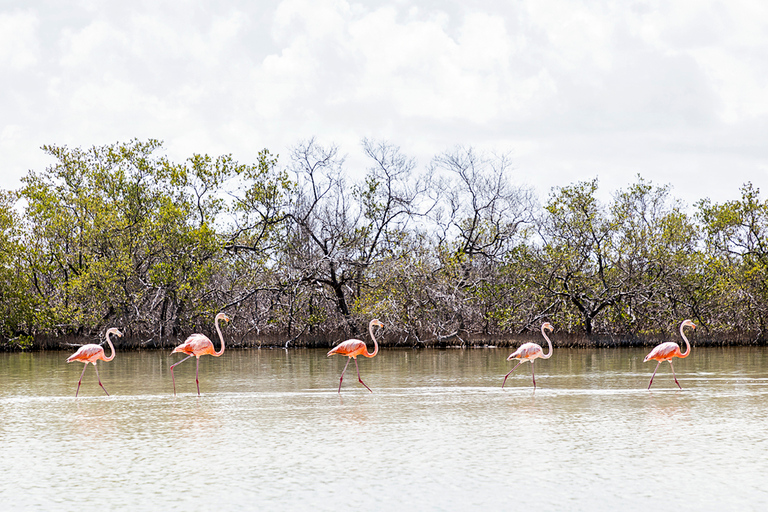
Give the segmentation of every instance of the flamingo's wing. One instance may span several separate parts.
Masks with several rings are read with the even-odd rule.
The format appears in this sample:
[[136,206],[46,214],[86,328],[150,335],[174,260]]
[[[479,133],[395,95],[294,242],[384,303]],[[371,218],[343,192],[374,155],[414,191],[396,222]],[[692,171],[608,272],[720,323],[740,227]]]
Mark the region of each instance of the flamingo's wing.
[[661,361],[666,360],[672,358],[676,351],[679,351],[679,346],[674,342],[667,342],[661,344],[657,346],[645,357],[643,362],[646,362],[652,359]]
[[81,347],[73,354],[68,358],[67,358],[66,362],[78,361],[85,362],[91,362],[101,353],[103,353],[103,348],[97,345],[93,344],[89,344]]
[[506,359],[508,360],[517,359],[523,360],[523,359],[527,360],[532,358],[538,353],[543,353],[541,347],[534,343],[529,342],[522,345]]
[[353,357],[361,353],[367,349],[364,342],[360,340],[354,339],[350,339],[341,343],[332,349],[327,353],[327,356],[338,354]]
[[175,348],[172,353],[182,352],[188,354],[194,354],[196,355],[204,352],[207,347],[212,347],[212,344],[209,338],[202,334],[196,333],[191,335],[180,345]]

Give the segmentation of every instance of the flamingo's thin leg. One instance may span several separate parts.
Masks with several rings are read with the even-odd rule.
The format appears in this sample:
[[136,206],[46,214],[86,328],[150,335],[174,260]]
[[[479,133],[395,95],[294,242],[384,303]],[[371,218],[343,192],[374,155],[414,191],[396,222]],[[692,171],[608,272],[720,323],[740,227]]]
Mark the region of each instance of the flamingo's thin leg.
[[344,374],[347,368],[349,362],[351,358],[348,358],[347,363],[346,363],[341,375],[340,380],[338,391],[340,395],[340,392]]
[[669,361],[671,366],[674,380],[680,389],[682,389],[682,388],[677,379],[676,378],[676,377],[673,365],[671,360]]
[[199,383],[198,374],[199,376],[199,357],[197,358],[196,371],[196,381],[198,393],[198,396],[200,396]]
[[650,388],[656,373],[661,363],[661,361],[659,361],[654,371],[650,381],[649,383],[648,390],[650,390]]
[[359,382],[365,386],[369,391],[369,392],[373,392],[372,391],[362,380],[360,376],[359,369],[356,357],[355,360],[358,377]]
[[511,371],[506,374],[502,385],[502,390],[509,375],[523,363],[525,361],[520,361]]
[[78,396],[81,383],[83,377],[86,369],[87,369],[88,365],[88,363],[85,363],[83,371],[79,380],[78,383],[76,394],[76,398]]
[[534,361],[532,360],[531,359],[532,377],[534,390],[536,387],[534,370]]
[[178,362],[170,366],[170,370],[172,375],[173,386],[174,392],[174,396],[176,396],[175,385],[175,379],[173,371],[174,367],[188,359],[194,355],[192,353],[185,358]]
[[108,396],[110,395],[104,387],[100,380],[100,377],[98,372],[98,368],[96,364],[94,364],[94,367],[96,371],[97,379],[99,384]]

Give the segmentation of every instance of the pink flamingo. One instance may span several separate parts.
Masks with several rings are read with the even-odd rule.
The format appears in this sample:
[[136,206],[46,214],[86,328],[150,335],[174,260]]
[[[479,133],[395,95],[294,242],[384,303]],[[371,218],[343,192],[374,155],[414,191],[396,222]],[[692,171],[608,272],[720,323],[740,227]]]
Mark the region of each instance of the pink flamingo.
[[650,388],[656,373],[662,361],[669,361],[672,368],[673,377],[680,390],[682,388],[676,378],[672,361],[672,357],[686,358],[690,353],[691,348],[688,340],[683,330],[684,327],[690,327],[694,329],[697,327],[691,320],[687,319],[680,324],[680,333],[686,345],[686,351],[681,353],[679,345],[674,342],[666,342],[658,345],[645,357],[643,363],[652,360],[657,360],[658,362],[649,383],[648,390]]
[[76,398],[78,395],[82,379],[89,363],[93,364],[96,371],[97,379],[99,384],[109,397],[109,394],[104,387],[100,380],[97,365],[97,360],[111,361],[115,356],[115,350],[109,336],[113,334],[122,337],[122,333],[116,328],[109,328],[106,333],[106,340],[111,350],[111,356],[106,357],[104,349],[100,345],[94,344],[87,344],[81,347],[65,361],[68,362],[77,361],[85,363],[84,368],[77,385]]
[[369,332],[375,347],[373,353],[369,353],[365,342],[357,339],[350,339],[341,343],[328,352],[327,356],[338,354],[350,357],[349,358],[341,375],[338,392],[340,393],[343,377],[348,365],[350,359],[354,359],[356,365],[359,382],[371,392],[373,391],[361,380],[359,369],[356,357],[360,355],[370,358],[374,357],[378,351],[378,344],[373,332],[373,326],[377,326],[383,328],[383,324],[377,319],[373,319],[369,324]]
[[535,390],[536,387],[534,371],[534,359],[539,358],[547,359],[552,356],[553,350],[552,344],[544,329],[551,331],[555,330],[549,322],[545,322],[541,327],[541,332],[548,344],[549,348],[549,353],[545,355],[542,349],[538,344],[531,342],[522,344],[515,352],[508,356],[507,360],[518,359],[519,363],[508,373],[505,376],[502,386],[502,390],[509,375],[522,364],[527,361],[531,362],[533,385]]
[[225,345],[223,336],[219,326],[219,321],[223,320],[228,323],[230,320],[226,314],[222,312],[216,315],[215,320],[215,325],[221,344],[221,348],[218,352],[214,350],[213,344],[207,336],[198,333],[190,335],[183,343],[175,348],[171,354],[181,352],[189,355],[187,357],[176,363],[170,366],[174,390],[174,396],[176,395],[175,386],[175,378],[173,372],[174,367],[180,364],[193,356],[197,357],[196,380],[198,394],[200,397],[199,382],[198,378],[199,372],[199,358],[203,355],[207,354],[218,357],[224,353]]

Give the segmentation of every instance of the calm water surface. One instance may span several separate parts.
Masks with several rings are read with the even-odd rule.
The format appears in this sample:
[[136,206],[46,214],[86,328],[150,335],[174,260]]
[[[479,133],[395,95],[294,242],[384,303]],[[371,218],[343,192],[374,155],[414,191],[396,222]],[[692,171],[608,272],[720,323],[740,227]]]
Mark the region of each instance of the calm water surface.
[[193,359],[175,369],[179,396],[173,397],[168,365],[182,357],[167,352],[122,352],[110,363],[99,362],[101,380],[112,396],[103,395],[91,366],[86,372],[79,399],[73,396],[83,364],[63,362],[69,353],[0,354],[0,435],[3,451],[0,461],[0,504],[6,510],[491,510],[531,508],[545,510],[767,510],[768,501],[768,348],[694,348],[692,356],[675,364],[682,391],[675,387],[668,364],[662,364],[651,392],[645,390],[655,363],[642,363],[645,349],[557,350],[552,359],[536,362],[537,391],[532,390],[529,363],[520,367],[501,390],[503,375],[512,368],[507,349],[383,351],[374,359],[360,359],[361,374],[373,394],[357,383],[352,363],[340,395],[336,391],[345,357],[326,358],[324,350],[229,350],[220,358],[202,357],[200,367],[201,398],[196,395]]

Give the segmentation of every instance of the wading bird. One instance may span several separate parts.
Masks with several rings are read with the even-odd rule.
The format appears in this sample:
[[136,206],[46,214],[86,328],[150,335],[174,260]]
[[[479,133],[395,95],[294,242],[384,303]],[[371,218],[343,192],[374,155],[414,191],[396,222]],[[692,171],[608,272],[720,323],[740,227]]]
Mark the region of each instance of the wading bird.
[[228,323],[230,320],[226,314],[222,312],[216,315],[215,320],[215,326],[221,342],[221,348],[218,352],[214,350],[213,344],[207,336],[198,333],[190,335],[183,343],[175,348],[172,353],[182,352],[189,355],[187,357],[176,363],[170,366],[174,391],[174,396],[176,395],[175,384],[175,378],[173,372],[174,367],[180,364],[193,356],[197,357],[196,380],[198,395],[200,395],[198,375],[199,375],[199,358],[203,355],[207,354],[218,357],[224,353],[225,345],[223,336],[219,326],[219,321],[223,320]]
[[535,390],[536,387],[534,371],[534,359],[539,358],[547,359],[552,356],[553,350],[552,344],[545,331],[545,329],[553,332],[553,327],[548,321],[541,325],[541,332],[548,344],[549,348],[549,353],[545,355],[542,349],[538,344],[531,342],[521,345],[515,352],[508,356],[507,360],[518,359],[519,363],[508,373],[505,376],[502,386],[502,390],[509,375],[522,364],[527,361],[531,362],[533,385]]
[[100,345],[92,344],[88,344],[81,347],[65,361],[68,363],[73,361],[77,361],[85,363],[84,368],[77,385],[76,398],[78,395],[82,379],[89,363],[93,364],[96,371],[97,379],[99,384],[109,397],[109,394],[104,387],[100,380],[97,365],[97,360],[111,361],[115,356],[115,350],[109,336],[113,334],[121,337],[122,333],[116,328],[109,328],[106,333],[106,340],[111,350],[111,356],[106,357],[104,349]]
[[350,357],[349,358],[341,374],[338,393],[340,393],[343,378],[350,359],[354,359],[355,361],[359,382],[371,392],[373,391],[364,383],[360,377],[359,369],[356,357],[360,355],[370,358],[374,357],[377,353],[379,348],[373,332],[373,326],[377,326],[383,328],[383,324],[377,319],[373,319],[369,324],[369,332],[375,347],[373,353],[368,353],[366,343],[357,339],[350,339],[341,343],[328,352],[327,356],[338,354]]
[[682,354],[677,343],[673,342],[666,342],[657,346],[645,357],[643,363],[652,360],[657,360],[658,362],[649,383],[648,389],[650,390],[651,384],[662,361],[669,361],[671,366],[674,380],[680,389],[682,388],[676,378],[672,361],[672,357],[686,358],[690,353],[690,344],[683,330],[684,327],[690,327],[694,329],[697,327],[691,320],[687,319],[680,324],[680,333],[686,345],[686,351]]

